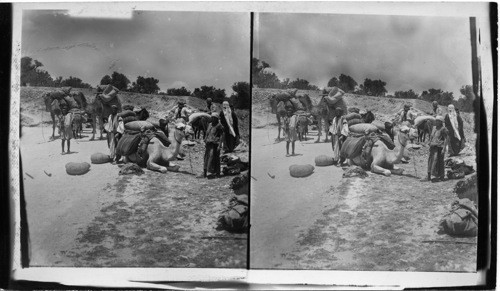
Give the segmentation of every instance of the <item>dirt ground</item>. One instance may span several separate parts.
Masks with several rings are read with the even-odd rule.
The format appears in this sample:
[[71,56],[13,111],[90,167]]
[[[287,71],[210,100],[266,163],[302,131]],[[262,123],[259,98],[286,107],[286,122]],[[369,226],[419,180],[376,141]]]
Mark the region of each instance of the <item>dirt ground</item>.
[[[344,170],[335,166],[317,167],[311,176],[304,178],[294,178],[289,175],[288,167],[293,164],[314,164],[314,158],[321,154],[332,155],[331,143],[315,144],[316,132],[311,132],[307,141],[296,143],[296,157],[286,157],[285,142],[274,143],[277,133],[277,127],[269,123],[275,117],[255,114],[252,118],[257,127],[252,128],[252,187],[250,268],[311,269],[385,271],[433,271],[474,272],[476,268],[476,238],[458,238],[437,234],[439,221],[450,210],[450,205],[456,198],[453,189],[458,180],[451,180],[439,183],[423,182],[419,180],[426,175],[428,147],[424,145],[419,151],[410,151],[411,163],[397,165],[405,169],[404,175],[387,177],[371,173],[365,178],[341,178]],[[474,138],[460,157],[475,168]]]
[[81,176],[70,176],[65,173],[65,164],[69,162],[90,162],[90,155],[96,152],[108,153],[106,140],[89,141],[91,129],[84,129],[84,138],[71,141],[71,154],[61,155],[61,140],[49,141],[52,129],[50,125],[36,120],[37,116],[24,114],[25,119],[38,126],[22,128],[21,151],[23,166],[23,176],[30,236],[30,248],[31,266],[127,267],[193,267],[246,268],[247,235],[215,230],[217,218],[227,206],[233,192],[229,187],[232,177],[209,180],[196,178],[202,171],[203,143],[187,149],[185,160],[176,162],[181,166],[180,172],[162,174],[145,169],[145,174],[119,176],[119,165],[105,164],[92,164],[90,172]]

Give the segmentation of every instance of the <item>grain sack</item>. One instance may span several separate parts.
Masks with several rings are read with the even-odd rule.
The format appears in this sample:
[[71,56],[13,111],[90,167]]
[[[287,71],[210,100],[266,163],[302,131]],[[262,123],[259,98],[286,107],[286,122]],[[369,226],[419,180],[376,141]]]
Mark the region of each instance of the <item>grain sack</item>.
[[78,103],[74,100],[75,99],[69,96],[65,96],[67,97],[64,97],[64,99],[66,103],[67,104],[69,109],[73,108],[77,108],[79,107]]
[[305,109],[303,105],[297,98],[294,97],[289,100],[292,104],[294,109],[294,111],[302,110],[303,111]]
[[352,119],[348,121],[347,120],[348,126],[349,126],[358,124],[363,123],[365,122],[361,119]]
[[286,93],[279,93],[275,95],[275,97],[278,102],[282,101],[285,102],[291,99],[293,97],[290,94]]
[[360,113],[360,109],[356,107],[350,107],[348,110],[349,113],[358,113],[358,114]]
[[315,165],[318,166],[330,166],[334,164],[334,158],[329,156],[324,155],[320,155],[315,158]]
[[90,169],[90,164],[85,162],[80,163],[70,162],[65,165],[65,166],[67,174],[72,175],[82,175],[87,173]]
[[367,123],[360,123],[358,124],[357,124],[350,126],[349,127],[350,132],[361,134],[369,133],[378,131],[378,129],[375,125]]
[[130,116],[123,118],[123,123],[126,124],[133,121],[135,121],[138,119],[134,116]]
[[124,118],[131,116],[136,117],[136,113],[130,110],[126,110],[119,113],[118,112],[118,116]]
[[375,120],[370,124],[372,124],[378,128],[379,130],[384,131],[385,131],[386,127],[385,128],[385,123],[381,121],[377,120]]
[[125,124],[125,129],[135,131],[141,131],[141,128],[145,129],[143,130],[153,129],[154,127],[155,126],[151,123],[146,121],[132,121]]
[[466,237],[470,237],[477,236],[478,228],[478,212],[476,207],[472,201],[466,198],[462,198],[453,202],[451,211],[440,221],[439,229],[438,233],[446,233],[452,236]]
[[92,164],[102,164],[106,163],[111,162],[111,159],[109,155],[101,153],[96,153],[92,154],[90,159]]
[[431,120],[433,121],[436,119],[432,116],[427,115],[423,116],[419,116],[415,118],[414,123],[415,126],[419,126],[421,123],[427,120]]
[[119,155],[123,156],[127,156],[137,152],[138,146],[141,140],[141,135],[139,134],[131,134],[127,132],[125,132],[121,138],[119,140],[116,146],[116,153]]
[[347,114],[343,117],[348,121],[354,119],[362,119],[361,115],[357,113],[350,113],[348,114]]
[[[324,97],[325,99],[329,105],[334,105],[341,100],[344,94],[344,91],[343,91],[337,87],[333,87],[330,91],[328,95]],[[347,109],[348,108],[344,109],[347,110]]]
[[304,164],[306,165],[292,165],[289,167],[290,175],[293,177],[306,177],[310,175],[314,172],[314,166],[313,166],[309,164]]
[[197,120],[201,117],[204,116],[210,118],[211,116],[210,114],[203,112],[198,112],[191,114],[188,119],[189,123],[191,123]]

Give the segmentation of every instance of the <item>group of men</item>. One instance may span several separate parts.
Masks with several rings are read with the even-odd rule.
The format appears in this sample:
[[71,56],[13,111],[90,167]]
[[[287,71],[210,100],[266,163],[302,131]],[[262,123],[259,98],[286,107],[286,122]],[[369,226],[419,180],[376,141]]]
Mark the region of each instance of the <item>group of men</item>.
[[[463,123],[459,109],[452,104],[448,105],[446,113],[441,109],[437,101],[433,101],[432,104],[433,115],[435,120],[430,134],[428,167],[427,176],[424,181],[440,182],[445,180],[445,167],[444,163],[446,151],[450,157],[459,155],[461,150],[465,147],[466,139],[464,132]],[[412,124],[416,117],[415,114],[410,111],[411,105],[405,105],[403,110],[399,116],[399,121],[404,122],[406,121]]]
[[[222,110],[218,112],[210,97],[206,99],[206,108],[202,110],[210,114],[210,121],[204,138],[205,146],[203,173],[199,178],[212,178],[219,177],[221,172],[220,161],[221,150],[227,153],[233,152],[240,141],[240,136],[238,124],[238,119],[231,105],[226,100],[222,104]],[[187,123],[189,120],[189,116],[192,112],[188,109],[183,101],[179,101],[176,107],[169,111],[175,119],[182,119]]]

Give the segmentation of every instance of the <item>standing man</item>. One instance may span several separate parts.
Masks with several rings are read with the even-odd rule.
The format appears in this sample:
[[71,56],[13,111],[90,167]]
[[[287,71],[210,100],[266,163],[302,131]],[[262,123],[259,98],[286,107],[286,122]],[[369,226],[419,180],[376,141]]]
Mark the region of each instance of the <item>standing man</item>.
[[432,103],[433,109],[433,116],[436,117],[439,115],[443,115],[442,112],[443,111],[439,108],[438,103],[437,101],[433,101]]
[[344,141],[347,137],[349,133],[348,124],[343,115],[343,110],[340,108],[335,108],[335,116],[333,120],[330,128],[330,132],[332,135],[332,149],[334,153],[333,156],[335,162],[338,162],[340,159],[340,150]]
[[399,115],[400,115],[399,118],[400,123],[407,122],[411,124],[414,124],[414,120],[415,118],[414,114],[410,111],[411,107],[410,105],[406,104],[405,103],[403,111],[401,111]]
[[[437,116],[435,121],[435,125],[432,130],[430,138],[430,149],[428,163],[428,173],[427,180],[435,182],[444,181],[445,173],[445,167],[444,158],[446,150],[448,143],[448,136],[449,136],[447,128],[443,126],[444,120],[444,116]],[[432,175],[436,178],[431,179]]]
[[205,139],[205,147],[206,147],[204,156],[203,177],[212,178],[220,176],[220,151],[222,146],[224,131],[223,127],[219,121],[219,114],[215,112],[211,114],[211,122],[208,127]]
[[105,127],[107,134],[107,138],[108,146],[110,150],[110,157],[114,164],[120,160],[121,156],[116,155],[116,146],[118,142],[119,138],[120,138],[124,131],[124,126],[122,118],[118,116],[118,108],[116,105],[112,105],[112,114],[108,117],[108,121]]
[[450,104],[448,107],[448,112],[445,118],[445,125],[450,134],[449,139],[449,152],[450,156],[458,156],[460,152],[465,146],[465,138],[463,126],[463,121],[460,115],[456,111],[454,105]]
[[188,118],[191,113],[189,109],[185,106],[185,102],[183,100],[179,100],[177,106],[173,108],[172,108],[170,112],[173,113],[174,120],[179,120],[177,119],[181,118],[186,121],[187,123],[189,119]]
[[220,114],[221,123],[224,128],[224,132],[225,136],[224,141],[224,147],[225,153],[233,152],[235,147],[238,145],[240,137],[239,132],[238,123],[238,119],[236,115],[230,106],[229,101],[224,101],[222,105],[223,107],[222,111]]
[[214,106],[212,102],[212,99],[211,98],[207,98],[206,100],[207,108],[208,109],[206,109],[208,113],[211,113],[212,112],[214,108],[213,108]]
[[61,144],[62,148],[62,153],[64,156],[65,152],[64,149],[65,141],[67,141],[67,154],[71,153],[70,152],[70,141],[73,136],[72,124],[73,118],[73,113],[72,113],[68,111],[68,107],[67,105],[63,105],[62,107],[61,105],[61,110],[62,114],[59,118],[60,123],[59,124],[59,130],[62,142]]

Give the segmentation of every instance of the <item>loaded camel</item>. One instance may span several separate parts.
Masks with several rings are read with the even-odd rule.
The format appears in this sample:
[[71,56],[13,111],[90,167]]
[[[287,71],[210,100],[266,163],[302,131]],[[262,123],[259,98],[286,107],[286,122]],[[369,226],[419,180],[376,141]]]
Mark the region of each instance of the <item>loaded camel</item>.
[[179,153],[182,141],[188,135],[192,134],[192,130],[191,126],[180,123],[175,124],[173,138],[171,138],[171,145],[168,147],[164,146],[158,138],[154,137],[150,140],[146,152],[142,158],[136,153],[125,157],[125,162],[129,162],[139,163],[143,160],[146,160],[146,167],[150,170],[165,173],[168,171],[177,172],[181,166],[170,163],[176,160]]
[[[391,174],[402,175],[404,169],[396,167],[395,164],[400,163],[404,155],[405,148],[408,143],[410,129],[405,126],[398,130],[394,139],[394,144],[397,146],[391,151],[382,140],[377,140],[372,147],[369,157],[371,161],[370,167],[372,172],[385,175],[386,176],[390,176]],[[354,165],[363,166],[361,154],[348,160],[349,165]]]
[[[308,94],[296,94],[297,90],[289,90],[285,93],[281,93],[272,95],[269,100],[273,115],[276,114],[276,118],[278,123],[278,135],[276,141],[281,141],[282,118],[286,116],[286,112],[289,107],[295,112],[297,111],[310,112],[313,106],[311,99]],[[295,106],[290,99],[294,98],[298,99],[293,101],[297,103]]]
[[102,90],[101,88],[98,88],[98,92],[96,93],[94,98],[90,104],[88,104],[85,110],[90,117],[92,124],[93,131],[92,132],[92,136],[90,140],[94,140],[96,132],[96,120],[99,125],[100,135],[99,139],[102,140],[103,138],[104,121],[111,115],[111,105],[118,105],[118,112],[121,112],[121,104],[120,100],[116,95],[107,102],[103,101]]
[[[65,88],[60,91],[44,93],[42,97],[45,105],[45,110],[50,113],[52,121],[53,132],[50,140],[55,140],[55,129],[57,125],[56,116],[61,115],[61,105],[65,104],[70,109],[78,108],[79,109],[85,109],[87,105],[87,101],[82,92],[74,93],[70,95],[71,88]],[[68,97],[73,99],[77,103],[70,104],[66,99]],[[77,107],[73,106],[76,104]],[[67,99],[70,101],[72,99]]]

